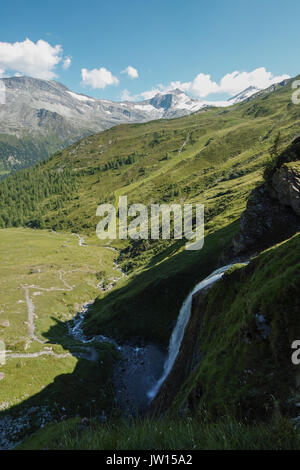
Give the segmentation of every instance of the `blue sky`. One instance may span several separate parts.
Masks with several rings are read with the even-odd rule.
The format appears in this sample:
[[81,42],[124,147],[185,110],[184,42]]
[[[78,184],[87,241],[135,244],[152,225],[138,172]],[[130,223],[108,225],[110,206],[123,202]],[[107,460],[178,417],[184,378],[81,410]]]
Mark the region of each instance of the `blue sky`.
[[[122,98],[141,99],[151,96],[151,89],[164,91],[176,86],[201,99],[222,99],[239,91],[245,85],[254,84],[262,87],[286,75],[295,76],[300,72],[299,61],[299,28],[300,0],[209,0],[109,0],[88,0],[84,1],[54,0],[39,3],[35,0],[9,2],[2,3],[0,14],[0,73],[4,76],[23,74],[46,78],[54,78],[78,93],[83,93],[99,98],[118,100]],[[131,70],[132,78],[125,71],[129,65],[138,72]],[[244,74],[230,75],[236,71]]]

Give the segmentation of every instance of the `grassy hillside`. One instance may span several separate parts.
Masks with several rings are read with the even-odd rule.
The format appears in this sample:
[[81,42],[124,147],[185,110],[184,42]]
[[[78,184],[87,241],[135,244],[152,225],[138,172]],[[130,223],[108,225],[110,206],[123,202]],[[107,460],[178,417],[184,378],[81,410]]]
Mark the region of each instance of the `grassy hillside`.
[[[291,103],[291,82],[284,86],[277,85],[275,92],[262,92],[254,99],[227,109],[208,109],[180,119],[154,121],[146,124],[122,125],[82,140],[33,168],[9,177],[0,184],[0,226],[23,225],[39,228],[63,229],[94,234],[98,220],[95,214],[98,204],[105,202],[117,203],[120,195],[127,195],[129,202],[153,203],[158,202],[199,202],[205,205],[206,240],[204,250],[192,253],[185,251],[181,241],[162,241],[116,242],[115,246],[122,249],[119,262],[129,275],[120,282],[113,293],[99,299],[92,310],[86,329],[90,333],[108,333],[120,338],[140,336],[166,344],[180,305],[190,287],[214,268],[222,251],[228,244],[238,226],[236,222],[244,208],[249,193],[262,177],[262,172],[269,157],[269,152],[279,131],[281,135],[279,150],[285,147],[300,131],[300,107]],[[170,299],[168,293],[175,289],[178,294]]]
[[[194,363],[185,383],[180,384],[180,390],[166,415],[128,420],[111,416],[103,425],[92,419],[83,423],[79,420],[69,420],[64,423],[54,423],[26,439],[17,449],[23,450],[38,449],[149,450],[183,449],[216,450],[261,450],[300,449],[299,427],[289,418],[298,416],[299,388],[299,369],[291,363],[291,344],[298,335],[300,329],[298,312],[299,308],[300,268],[299,251],[300,233],[290,239],[262,253],[247,266],[234,265],[204,298],[201,312],[196,312],[197,318],[202,318],[201,327],[196,335],[198,350],[193,352],[194,359],[201,355],[200,365]],[[166,380],[169,387],[174,387],[174,378]],[[191,358],[185,358],[186,365]],[[186,336],[183,341],[190,341]]]
[[107,423],[103,426],[92,420],[83,426],[79,420],[70,420],[64,423],[48,425],[45,430],[34,434],[22,443],[16,450],[115,450],[172,450],[271,450],[295,450],[300,448],[300,439],[299,432],[295,430],[293,425],[287,420],[277,417],[268,424],[249,425],[235,420],[226,420],[217,423],[205,422],[189,417],[184,419],[174,420],[166,418],[159,420],[148,419],[144,420],[117,420]]
[[[291,102],[291,86],[289,84],[272,93],[263,92],[255,99],[227,109],[208,109],[180,119],[154,121],[144,124],[122,125],[80,141],[41,164],[27,171],[21,172],[6,179],[0,186],[1,204],[0,214],[6,225],[31,224],[33,219],[37,219],[46,227],[57,229],[74,229],[94,232],[97,221],[95,214],[97,205],[102,202],[115,200],[121,194],[126,194],[131,202],[137,202],[200,201],[206,203],[208,220],[222,212],[228,205],[232,206],[232,200],[239,200],[240,207],[232,207],[231,218],[237,217],[248,190],[260,178],[260,171],[266,160],[269,150],[279,130],[281,131],[283,148],[299,131],[300,109]],[[60,188],[52,189],[53,180],[60,182],[66,179],[63,194]],[[11,214],[7,215],[5,210],[8,206]],[[51,187],[51,192],[46,190],[45,185]],[[27,200],[22,200],[26,192]],[[64,199],[67,192],[69,200]],[[28,208],[29,200],[33,206]],[[41,189],[40,181],[44,181]]]
[[[44,420],[79,413],[88,415],[99,409],[109,410],[112,406],[111,383],[111,371],[114,360],[118,357],[114,347],[109,344],[97,345],[98,361],[89,361],[89,348],[68,335],[68,328],[72,323],[72,318],[80,309],[83,304],[95,298],[99,291],[97,286],[102,277],[117,277],[112,263],[115,255],[111,250],[94,245],[92,241],[86,239],[86,245],[80,246],[77,236],[73,234],[57,233],[18,228],[0,230],[0,254],[1,262],[0,285],[1,296],[0,317],[0,339],[6,343],[6,363],[0,366],[0,447],[2,443],[3,426],[8,418],[7,434],[16,439],[30,430],[40,426]],[[17,416],[25,416],[24,420],[17,420]]]
[[248,266],[235,265],[211,290],[197,309],[195,305],[195,315],[201,319],[201,328],[198,321],[198,334],[194,354],[197,358],[201,350],[201,362],[193,365],[193,370],[172,405],[173,412],[177,414],[179,409],[190,407],[198,414],[208,414],[214,418],[227,415],[252,418],[262,418],[269,417],[277,410],[293,417],[298,416],[299,388],[299,368],[291,363],[292,351],[291,346],[294,340],[299,338],[300,326],[299,310],[300,272],[300,233],[290,239],[262,253],[251,261]]
[[[0,277],[2,296],[0,319],[1,336],[9,347],[8,361],[1,369],[0,405],[5,415],[17,416],[23,413],[27,421],[31,409],[45,403],[54,410],[53,420],[76,415],[93,416],[102,410],[110,414],[114,407],[114,396],[111,392],[111,371],[118,354],[111,344],[97,345],[98,363],[86,359],[89,352],[67,334],[72,317],[82,303],[97,297],[87,316],[85,331],[89,335],[102,334],[126,341],[139,338],[166,346],[183,300],[192,287],[222,263],[221,255],[229,246],[239,227],[239,219],[251,190],[262,180],[264,168],[270,160],[270,150],[280,130],[281,138],[276,152],[281,152],[300,132],[300,107],[291,103],[291,83],[283,87],[278,85],[273,93],[263,92],[254,99],[227,109],[210,109],[179,119],[136,125],[123,125],[84,139],[30,169],[21,171],[0,182],[0,246],[3,273]],[[157,425],[158,433],[173,425],[178,437],[171,447],[186,445],[197,448],[258,448],[272,429],[277,433],[276,448],[299,446],[298,437],[288,423],[278,422],[252,429],[237,421],[226,422],[226,415],[254,414],[255,409],[261,417],[274,410],[273,396],[285,412],[289,405],[287,401],[293,391],[295,375],[286,364],[288,357],[288,343],[300,327],[292,315],[299,307],[296,294],[299,290],[299,236],[259,256],[248,268],[236,269],[211,291],[205,311],[205,336],[200,338],[204,359],[180,390],[173,405],[174,412],[192,407],[198,416],[191,424],[163,421]],[[95,236],[97,206],[105,201],[117,204],[119,195],[127,195],[129,203],[196,202],[205,204],[205,244],[201,251],[185,251],[183,241],[100,241]],[[85,439],[77,436],[78,424],[71,421],[69,432],[57,439],[56,428],[45,436],[54,448],[87,446]],[[106,247],[108,243],[119,250],[118,262],[127,272],[111,291],[99,293],[97,285],[102,278],[106,284],[115,274],[113,264],[115,253]],[[258,313],[272,326],[268,342],[258,336],[255,320]],[[87,429],[87,439],[97,448],[103,438],[106,445],[124,448],[98,429],[93,442]],[[199,421],[206,412],[213,417],[223,415],[225,422],[198,430]],[[136,449],[146,445],[122,423],[120,435],[128,433]],[[146,440],[149,429],[146,421],[135,427]],[[88,246],[80,246],[73,231],[85,235]],[[261,357],[272,358],[272,364],[267,360],[256,374],[255,365]],[[42,425],[32,414],[27,432]],[[112,421],[108,434],[113,439],[115,425]],[[220,444],[219,439],[222,428],[227,442]],[[183,437],[189,426],[191,430],[188,443]],[[289,313],[282,319],[285,302],[289,307]],[[239,426],[244,426],[241,432],[245,441],[238,440]],[[255,372],[245,378],[244,368]],[[30,446],[40,446],[39,436]],[[274,384],[280,382],[284,381],[273,394]],[[243,341],[246,333],[250,335],[250,343]],[[288,337],[279,337],[282,331],[288,331]],[[256,433],[261,433],[260,441],[256,441]],[[16,423],[8,421],[13,430]],[[260,388],[256,384],[265,381]]]

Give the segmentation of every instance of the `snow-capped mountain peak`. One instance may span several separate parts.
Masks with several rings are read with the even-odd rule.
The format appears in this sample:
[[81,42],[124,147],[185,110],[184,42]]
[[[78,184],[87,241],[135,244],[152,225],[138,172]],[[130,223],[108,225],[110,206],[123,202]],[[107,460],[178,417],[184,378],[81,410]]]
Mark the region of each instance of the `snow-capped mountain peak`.
[[154,108],[162,110],[166,113],[166,117],[171,117],[171,116],[187,114],[193,112],[202,108],[205,104],[201,101],[197,99],[194,99],[189,96],[182,90],[178,88],[164,93],[162,92],[157,94],[151,99],[146,103],[152,105]]
[[[191,97],[181,89],[175,89],[170,91],[158,93],[150,99],[138,102],[125,101],[120,103],[107,100],[101,100],[71,91],[65,86],[53,80],[49,81],[27,77],[0,78],[1,91],[5,93],[5,100],[0,106],[0,128],[6,142],[17,138],[20,142],[14,151],[9,150],[15,162],[24,160],[23,165],[27,165],[26,161],[32,159],[31,155],[37,155],[37,159],[43,158],[56,150],[72,143],[81,137],[101,131],[122,123],[139,123],[157,119],[181,117],[208,107],[230,106],[250,98],[258,92],[263,92],[254,87],[250,87],[226,101],[213,102],[196,99]],[[29,135],[32,148],[32,152],[28,154],[26,143]],[[38,148],[35,147],[35,142],[43,143]],[[269,91],[270,93],[274,90],[275,84]],[[28,155],[25,159],[24,154]]]
[[249,86],[249,87],[239,93],[231,98],[227,100],[228,105],[232,105],[243,101],[249,98],[260,91],[262,90],[254,86]]

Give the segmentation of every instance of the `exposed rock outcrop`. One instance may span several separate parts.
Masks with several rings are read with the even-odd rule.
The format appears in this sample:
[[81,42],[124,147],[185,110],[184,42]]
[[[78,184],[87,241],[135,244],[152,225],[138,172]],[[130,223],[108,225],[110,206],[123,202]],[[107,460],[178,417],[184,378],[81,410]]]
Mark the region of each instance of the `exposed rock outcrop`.
[[[209,406],[214,412],[229,406],[246,416],[267,415],[273,405],[269,399],[271,395],[277,395],[281,406],[290,413],[294,412],[293,398],[289,388],[295,387],[295,375],[289,358],[291,339],[296,337],[295,326],[299,320],[294,320],[295,314],[299,309],[299,301],[295,293],[299,279],[290,273],[293,283],[279,281],[276,277],[276,269],[271,269],[272,275],[264,270],[265,263],[258,257],[248,268],[241,271],[238,267],[223,278],[222,282],[209,293],[207,288],[194,294],[190,319],[185,330],[179,353],[172,369],[152,403],[150,412],[160,414],[172,409],[181,410],[197,411],[200,402],[209,402]],[[241,219],[240,231],[234,239],[230,252],[223,255],[227,260],[259,252],[291,237],[300,230],[300,139],[274,162],[265,183],[253,190]],[[278,248],[277,258],[294,252],[293,247],[299,245],[299,237],[293,237],[286,246]],[[273,307],[265,302],[265,292],[270,292],[270,299],[279,296]],[[261,255],[266,263],[271,265],[275,251],[271,255],[267,252]],[[225,338],[224,325],[232,330],[220,348],[217,341]],[[251,298],[251,291],[246,290],[252,282],[258,297]],[[263,386],[258,385],[258,379],[262,376],[267,376],[269,380]],[[286,375],[282,385],[278,386],[278,377]],[[238,296],[239,308],[232,308]],[[257,286],[256,272],[261,281]],[[292,261],[295,265],[298,261],[297,255]],[[291,265],[285,266],[282,262],[282,268],[290,269]],[[214,386],[217,390],[211,389],[210,380]],[[258,363],[264,356],[265,363]],[[292,322],[287,318],[294,318]]]
[[272,181],[272,185],[270,191],[273,197],[278,200],[282,205],[286,206],[291,207],[296,214],[300,217],[300,163],[298,162],[288,164],[284,165],[273,175]]
[[233,255],[238,255],[247,252],[257,252],[289,237],[300,230],[300,166],[298,161],[292,163],[284,164],[278,169],[274,173],[269,183],[265,183],[253,190],[247,204],[246,210],[241,217],[241,224],[240,231],[234,239],[232,249]]

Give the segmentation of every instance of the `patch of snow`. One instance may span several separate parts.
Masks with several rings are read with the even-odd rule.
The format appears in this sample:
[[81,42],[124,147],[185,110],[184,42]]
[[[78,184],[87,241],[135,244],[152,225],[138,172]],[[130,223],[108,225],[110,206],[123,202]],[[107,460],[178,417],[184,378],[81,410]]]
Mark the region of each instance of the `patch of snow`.
[[96,100],[83,95],[79,95],[73,92],[69,91],[67,92],[74,98],[80,101],[90,101],[95,102]]
[[176,101],[174,107],[176,109],[184,109],[192,111],[195,111],[202,108],[202,107],[206,105],[202,102],[200,101],[191,100],[188,96],[183,93],[181,94],[176,96]]
[[228,98],[227,105],[235,104],[243,101],[249,98],[261,90],[256,87],[252,86],[249,87],[238,94],[229,99]]
[[135,110],[136,109],[148,111],[151,111],[152,112],[157,110],[151,105],[140,105],[136,104],[138,105],[134,105]]

